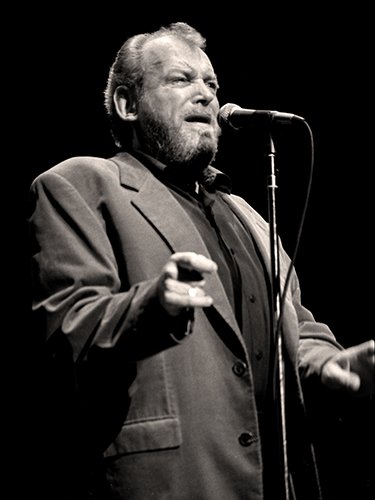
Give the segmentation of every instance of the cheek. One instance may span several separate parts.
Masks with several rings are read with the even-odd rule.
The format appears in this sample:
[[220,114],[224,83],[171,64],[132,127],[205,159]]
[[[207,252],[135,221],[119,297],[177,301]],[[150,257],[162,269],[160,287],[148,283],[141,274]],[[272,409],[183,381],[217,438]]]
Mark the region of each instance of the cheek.
[[176,125],[180,121],[181,105],[179,101],[175,97],[168,95],[159,95],[152,100],[150,104],[151,108],[157,118],[167,123],[171,123]]
[[217,116],[219,112],[220,106],[219,102],[217,97],[215,96],[211,103],[212,108],[215,115]]
[[138,110],[138,117],[141,124],[143,120],[147,120],[151,119],[159,121],[166,122],[171,120],[171,107],[169,104],[168,99],[165,99],[162,95],[149,93],[147,96],[143,96],[143,97],[139,103]]

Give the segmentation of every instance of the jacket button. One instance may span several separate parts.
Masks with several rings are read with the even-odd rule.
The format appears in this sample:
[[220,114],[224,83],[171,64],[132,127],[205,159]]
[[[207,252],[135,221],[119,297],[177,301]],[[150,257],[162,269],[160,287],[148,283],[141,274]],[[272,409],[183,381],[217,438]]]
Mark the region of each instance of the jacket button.
[[256,441],[256,439],[251,432],[243,432],[239,437],[239,442],[242,446],[247,447],[251,445],[252,443]]
[[237,361],[233,366],[232,369],[235,375],[239,377],[243,376],[246,371],[247,367],[246,364],[241,361]]
[[259,350],[257,351],[255,356],[258,361],[259,361],[263,358],[263,354],[262,350]]

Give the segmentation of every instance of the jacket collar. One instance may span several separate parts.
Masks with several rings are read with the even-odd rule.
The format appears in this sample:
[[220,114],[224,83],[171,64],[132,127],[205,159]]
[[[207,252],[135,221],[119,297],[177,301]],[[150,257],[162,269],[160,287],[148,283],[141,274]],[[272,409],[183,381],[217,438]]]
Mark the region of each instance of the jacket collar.
[[120,184],[135,191],[139,191],[144,183],[150,175],[150,173],[146,167],[139,161],[133,156],[125,152],[121,152],[111,159],[119,168]]
[[[150,156],[142,152],[137,152],[133,155],[126,152],[120,152],[113,160],[120,166],[120,180],[121,184],[132,189],[139,190],[148,175],[149,169],[143,165],[142,161],[152,164],[155,169],[163,170],[165,166]],[[216,168],[209,166],[206,171],[203,177],[203,186],[209,191],[213,191],[217,190],[229,194],[231,193],[232,185],[230,177]],[[124,168],[121,167],[126,165],[132,167],[132,169]]]

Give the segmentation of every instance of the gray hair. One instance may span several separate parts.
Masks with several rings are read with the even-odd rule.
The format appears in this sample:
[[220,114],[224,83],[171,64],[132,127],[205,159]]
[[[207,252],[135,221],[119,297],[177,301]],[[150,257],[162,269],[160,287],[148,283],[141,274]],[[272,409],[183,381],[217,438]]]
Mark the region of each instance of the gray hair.
[[173,36],[183,41],[191,46],[197,47],[204,51],[206,48],[206,40],[200,33],[186,23],[179,22],[171,24],[167,27],[162,27],[155,32],[136,35],[126,40],[118,52],[115,61],[110,70],[106,88],[104,93],[105,97],[105,106],[110,120],[111,132],[116,144],[120,148],[124,148],[130,145],[132,132],[130,126],[117,115],[116,109],[113,101],[113,97],[117,87],[122,86],[126,87],[137,104],[142,91],[143,83],[144,69],[142,65],[142,59],[146,42],[166,36]]

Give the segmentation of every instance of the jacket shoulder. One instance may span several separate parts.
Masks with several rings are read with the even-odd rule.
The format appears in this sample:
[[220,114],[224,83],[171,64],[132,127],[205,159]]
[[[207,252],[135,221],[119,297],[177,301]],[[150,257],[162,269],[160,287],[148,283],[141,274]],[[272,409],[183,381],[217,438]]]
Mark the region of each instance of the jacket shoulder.
[[40,183],[51,182],[55,177],[63,178],[74,185],[85,183],[89,179],[99,178],[98,179],[114,177],[118,179],[118,166],[112,161],[107,159],[95,157],[74,157],[66,160],[56,165],[42,173],[35,179],[34,183]]
[[233,204],[243,213],[252,219],[259,226],[268,232],[269,225],[263,217],[246,201],[241,197],[237,195],[232,194],[228,196],[228,197]]

